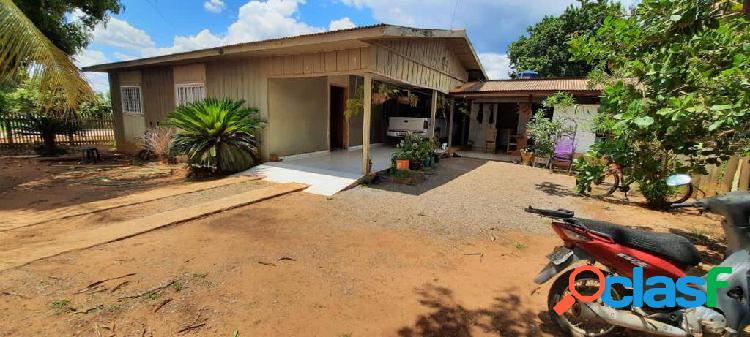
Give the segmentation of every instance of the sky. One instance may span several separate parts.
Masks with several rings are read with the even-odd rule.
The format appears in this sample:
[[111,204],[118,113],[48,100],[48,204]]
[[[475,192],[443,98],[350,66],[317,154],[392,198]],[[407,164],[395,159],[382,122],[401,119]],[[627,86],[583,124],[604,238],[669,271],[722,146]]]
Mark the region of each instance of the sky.
[[[506,53],[508,45],[526,32],[526,28],[546,15],[558,15],[568,6],[577,2],[573,0],[123,0],[124,10],[94,28],[90,45],[75,57],[77,65],[82,66],[141,58],[236,43],[384,23],[421,28],[466,29],[490,79],[507,79],[510,68]],[[88,73],[87,77],[96,91],[106,91],[108,87],[106,74]]]

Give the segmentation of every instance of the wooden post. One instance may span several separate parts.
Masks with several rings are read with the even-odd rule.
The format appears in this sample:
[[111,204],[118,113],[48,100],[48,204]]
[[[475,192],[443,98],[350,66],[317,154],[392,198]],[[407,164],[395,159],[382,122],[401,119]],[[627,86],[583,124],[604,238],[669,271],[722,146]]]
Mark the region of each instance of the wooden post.
[[738,189],[742,191],[742,190],[746,190],[750,189],[750,157],[743,157],[742,162],[740,168],[740,175],[738,183]]
[[369,162],[370,158],[369,154],[370,142],[370,133],[372,109],[372,100],[371,96],[372,92],[372,74],[368,73],[364,73],[364,79],[363,116],[363,126],[362,133],[363,137],[362,148],[362,171],[364,176],[370,173]]
[[740,160],[739,156],[732,156],[727,163],[726,169],[724,175],[719,183],[719,191],[723,194],[732,191],[732,188],[738,168]]
[[431,115],[430,124],[429,135],[431,139],[435,137],[435,126],[436,122],[437,104],[437,96],[438,94],[436,90],[432,90],[431,111]]
[[746,18],[750,19],[750,0],[744,0],[743,3],[743,12]]
[[448,148],[452,147],[453,130],[454,118],[454,109],[455,101],[451,100],[449,104],[449,116],[448,137]]

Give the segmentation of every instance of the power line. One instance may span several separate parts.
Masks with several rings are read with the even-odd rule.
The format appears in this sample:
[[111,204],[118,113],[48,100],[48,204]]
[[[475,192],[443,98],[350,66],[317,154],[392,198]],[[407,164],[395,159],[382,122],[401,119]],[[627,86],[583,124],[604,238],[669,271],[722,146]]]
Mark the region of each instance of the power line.
[[454,23],[457,7],[459,0],[455,0],[455,2],[451,18],[450,28],[452,31]]

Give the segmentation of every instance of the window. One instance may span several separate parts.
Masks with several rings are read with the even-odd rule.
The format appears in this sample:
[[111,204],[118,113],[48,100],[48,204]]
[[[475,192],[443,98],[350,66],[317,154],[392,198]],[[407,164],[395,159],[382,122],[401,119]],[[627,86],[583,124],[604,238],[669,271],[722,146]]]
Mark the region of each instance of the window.
[[176,104],[179,106],[201,101],[205,99],[205,89],[203,83],[198,83],[196,84],[182,84],[176,85]]
[[122,107],[123,113],[130,114],[143,114],[142,105],[141,92],[141,88],[137,86],[121,86],[121,93]]

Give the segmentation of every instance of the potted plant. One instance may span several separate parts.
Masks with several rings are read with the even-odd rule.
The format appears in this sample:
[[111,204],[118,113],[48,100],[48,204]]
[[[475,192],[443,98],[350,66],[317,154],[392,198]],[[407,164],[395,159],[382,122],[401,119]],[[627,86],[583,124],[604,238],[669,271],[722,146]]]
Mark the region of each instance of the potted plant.
[[529,147],[524,147],[526,148],[521,149],[520,154],[521,152],[521,157],[523,165],[528,166],[533,166],[534,164],[534,149]]
[[542,111],[538,111],[534,116],[527,124],[527,132],[534,143],[534,161],[538,164],[546,165],[554,152],[555,141],[564,130],[564,127],[561,121],[552,120],[546,117]]
[[379,83],[376,88],[376,90],[372,95],[372,102],[377,105],[381,105],[393,97],[399,90],[393,88],[385,83]]
[[408,97],[408,101],[410,106],[415,107],[419,106],[418,105],[419,100],[418,96],[413,94],[409,94]]

